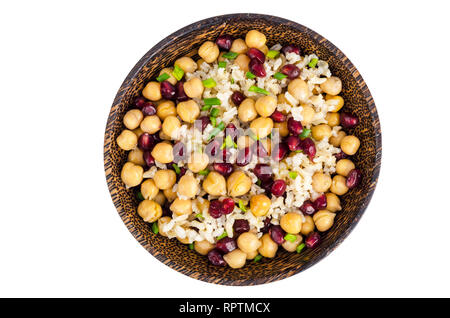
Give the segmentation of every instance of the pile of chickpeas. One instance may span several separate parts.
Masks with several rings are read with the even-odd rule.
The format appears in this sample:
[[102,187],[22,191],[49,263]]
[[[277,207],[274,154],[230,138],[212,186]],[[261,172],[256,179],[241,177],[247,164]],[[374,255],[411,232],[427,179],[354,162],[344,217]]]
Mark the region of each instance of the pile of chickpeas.
[[[264,226],[259,231],[251,230],[247,219],[237,220],[233,226],[234,232],[218,238],[214,244],[206,240],[191,243],[187,237],[176,238],[202,255],[206,255],[213,265],[237,268],[243,267],[247,260],[259,261],[263,258],[274,258],[280,245],[287,251],[300,253],[305,248],[314,248],[321,242],[320,233],[331,229],[337,212],[342,209],[339,198],[361,182],[361,173],[350,158],[359,150],[360,142],[357,137],[342,130],[333,135],[332,128],[339,125],[350,132],[359,122],[357,115],[346,112],[339,113],[345,103],[341,96],[342,82],[338,77],[332,76],[316,87],[312,97],[307,84],[300,76],[301,70],[284,62],[278,72],[288,77],[287,91],[301,103],[303,121],[296,121],[287,113],[277,111],[277,104],[289,103],[283,92],[277,96],[260,94],[256,97],[246,97],[243,92],[234,92],[231,98],[231,104],[237,107],[238,119],[241,124],[250,128],[254,136],[235,136],[235,148],[244,155],[264,153],[276,162],[303,151],[313,161],[315,153],[315,143],[327,138],[333,146],[340,148],[340,152],[336,154],[336,172],[334,176],[322,171],[316,172],[312,178],[312,188],[320,195],[313,200],[306,200],[299,210],[289,211],[281,217],[279,225],[272,224],[270,217],[271,198],[285,195],[286,185],[290,180],[273,180],[273,175],[261,172],[264,165],[257,165],[253,171],[265,193],[251,196],[248,202],[243,202],[241,197],[248,195],[253,183],[251,178],[241,167],[248,163],[216,163],[207,152],[192,152],[188,163],[180,167],[176,164],[178,139],[177,133],[182,125],[192,126],[197,121],[201,122],[200,129],[211,123],[211,116],[201,116],[204,112],[200,103],[205,87],[201,79],[195,76],[186,81],[183,74],[195,72],[203,63],[213,64],[221,62],[234,63],[243,71],[258,77],[265,77],[264,63],[270,51],[267,46],[265,35],[257,30],[250,30],[243,39],[222,35],[214,41],[204,42],[198,49],[199,60],[185,56],[176,60],[173,67],[166,67],[161,70],[157,79],[146,84],[142,91],[142,96],[136,98],[134,107],[123,116],[124,129],[116,140],[119,147],[128,152],[128,161],[122,167],[121,178],[127,188],[135,188],[140,200],[137,211],[144,221],[150,223],[154,232],[166,236],[164,225],[170,222],[174,216],[188,215],[190,220],[195,219],[194,210],[207,211],[214,219],[231,213],[244,213],[248,208],[253,215],[264,220]],[[320,94],[335,108],[326,115],[327,124],[312,125],[315,111],[309,101]],[[271,152],[271,132],[276,128],[281,138],[279,150]],[[144,172],[155,165],[155,161],[166,165],[166,169],[157,169],[152,178],[144,179]],[[283,57],[289,53],[301,54],[300,47],[288,44],[278,52]],[[229,52],[237,53],[231,58],[223,55]],[[222,198],[208,201],[208,195]],[[202,183],[195,177],[200,174],[204,176]],[[205,200],[195,200],[201,192]],[[232,123],[225,128],[236,129]],[[221,122],[218,114],[216,126]],[[172,190],[177,183],[176,192]],[[236,212],[238,206],[242,211]]]

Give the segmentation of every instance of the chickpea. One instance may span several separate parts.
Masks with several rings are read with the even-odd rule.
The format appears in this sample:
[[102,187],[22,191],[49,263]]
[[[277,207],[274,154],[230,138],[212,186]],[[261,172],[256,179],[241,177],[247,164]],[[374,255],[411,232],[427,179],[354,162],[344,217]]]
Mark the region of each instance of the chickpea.
[[302,116],[303,118],[301,122],[303,126],[307,126],[311,125],[315,115],[315,111],[313,107],[308,105],[303,105],[302,108],[303,108],[302,112]]
[[282,246],[286,251],[291,252],[295,252],[299,244],[303,241],[303,237],[301,235],[297,234],[296,235],[296,240],[293,242],[291,242],[287,240],[283,243],[282,242]]
[[331,136],[329,140],[332,145],[336,147],[339,147],[341,144],[342,140],[346,135],[346,133],[345,132],[341,130],[342,131],[338,131],[336,136]]
[[157,101],[161,99],[162,98],[160,90],[160,83],[158,82],[152,81],[154,82],[149,82],[145,87],[142,92],[142,95],[146,98],[152,101]]
[[288,233],[293,234],[297,234],[301,232],[303,220],[301,215],[297,213],[293,212],[289,212],[287,213],[281,217],[280,221],[280,225],[282,229]]
[[152,200],[144,200],[139,203],[137,211],[138,213],[142,218],[145,222],[147,222],[152,223],[158,220],[162,215],[162,209],[160,205],[154,201]]
[[350,171],[356,168],[355,167],[354,163],[351,160],[347,159],[342,159],[338,161],[336,165],[336,172],[341,175],[345,177],[347,177]]
[[177,240],[181,242],[183,244],[189,244],[191,243],[189,238],[190,237],[186,236],[183,238],[182,238],[178,236],[176,236]]
[[267,214],[269,210],[271,205],[271,201],[266,195],[262,194],[256,194],[258,195],[253,195],[250,199],[250,209],[253,215],[257,217],[258,216],[263,216]]
[[322,232],[326,231],[331,228],[332,224],[333,225],[336,214],[331,212],[327,210],[320,210],[314,214],[313,219],[315,223],[315,225],[318,231]]
[[168,233],[164,231],[164,225],[168,223],[172,220],[172,218],[168,216],[165,216],[158,219],[158,224],[159,234],[165,237],[169,236],[168,235]]
[[338,126],[340,123],[340,114],[336,112],[328,112],[325,118],[327,121],[329,126],[332,127]]
[[176,180],[176,174],[173,170],[169,170],[163,169],[165,170],[157,170],[155,174],[153,179],[155,184],[159,189],[164,190],[171,188],[175,184]]
[[200,59],[197,61],[197,65],[198,69],[200,69],[203,63],[207,63],[202,59]]
[[191,58],[186,56],[180,58],[175,61],[174,65],[179,67],[186,73],[190,73],[194,72],[197,68],[197,63]]
[[302,225],[301,234],[306,236],[307,235],[314,231],[315,227],[315,225],[312,217],[308,215],[306,216],[305,217],[305,221]]
[[170,210],[175,214],[179,216],[183,215],[187,215],[192,213],[192,201],[189,199],[185,200],[183,199],[176,198],[172,203],[170,206]]
[[173,202],[177,197],[177,193],[172,190],[172,187],[169,188],[164,190],[163,191],[164,195],[169,202]]
[[161,139],[166,141],[170,141],[172,139],[171,137],[167,135],[161,130],[159,133],[160,140]]
[[341,92],[342,88],[342,84],[341,80],[337,77],[336,76],[332,76],[328,78],[324,83],[320,84],[321,89],[326,93],[332,95],[337,95]]
[[269,233],[266,233],[261,237],[260,242],[261,240],[261,245],[258,250],[259,254],[260,254],[265,257],[269,258],[273,258],[275,256],[278,249],[278,244],[273,241]]
[[165,120],[168,116],[176,116],[177,114],[174,102],[172,101],[164,101],[158,105],[157,108],[157,116],[160,117],[161,120]]
[[330,176],[321,172],[316,172],[312,177],[312,186],[314,190],[314,191],[319,192],[319,193],[328,191],[331,185],[332,181]]
[[255,108],[258,114],[263,117],[268,117],[272,115],[272,114],[275,110],[277,106],[277,98],[274,96],[268,95],[270,96],[263,96],[259,98],[258,99],[255,104]]
[[232,43],[230,50],[232,52],[240,54],[243,54],[247,52],[248,48],[244,40],[239,38],[240,39],[235,39]]
[[181,123],[179,119],[175,116],[170,115],[165,118],[163,123],[162,126],[162,132],[166,135],[170,137],[168,138],[174,139],[178,130],[181,127]]
[[330,211],[331,212],[336,212],[342,210],[342,208],[340,204],[340,200],[338,196],[336,194],[332,193],[327,193],[326,195],[327,201],[327,205],[326,209]]
[[223,55],[228,52],[226,52],[222,51],[224,52],[220,52],[218,57],[217,60],[218,62],[222,62],[226,60],[223,56]]
[[155,160],[164,164],[172,162],[174,158],[172,145],[166,142],[163,142],[156,144],[151,153],[151,154]]
[[251,260],[253,259],[259,254],[257,250],[254,251],[249,253],[246,253],[247,257],[246,256],[247,260]]
[[332,181],[332,183],[330,189],[330,191],[337,195],[343,195],[349,190],[347,186],[346,185],[346,178],[340,175],[335,175]]
[[238,149],[244,149],[242,148],[250,147],[254,142],[254,140],[250,138],[250,137],[246,135],[241,135],[243,136],[238,137],[237,142]]
[[264,148],[269,156],[271,155],[271,147],[272,143],[270,138],[267,138],[259,140],[259,142]]
[[183,84],[184,90],[187,96],[191,98],[201,98],[202,94],[203,94],[204,88],[204,87],[202,82],[200,78],[194,77],[187,81]]
[[279,123],[277,122],[274,123],[274,129],[278,129],[278,134],[279,132],[280,137],[285,137],[289,135],[289,129],[288,131],[287,121]]
[[325,138],[329,138],[332,134],[332,130],[330,126],[326,124],[319,124],[321,125],[314,126],[311,128],[311,132],[312,136],[315,140],[319,141]]
[[329,110],[333,112],[338,112],[344,105],[344,99],[340,96],[336,96],[328,94],[325,97],[326,103],[331,106],[331,105],[334,106],[332,110]]
[[198,208],[201,213],[204,213],[209,210],[209,206],[210,204],[208,200],[203,200],[201,201],[199,200],[194,201],[196,202]]
[[348,155],[354,155],[358,150],[360,145],[360,141],[359,140],[356,136],[350,135],[348,135],[343,138],[341,142],[341,148],[344,153]]
[[288,86],[288,92],[295,98],[301,102],[305,102],[308,100],[310,93],[309,94],[309,89],[307,83],[303,80],[299,78],[298,78],[291,81]]
[[273,121],[271,118],[265,117],[261,117],[254,119],[250,124],[250,128],[255,135],[260,139],[262,139],[268,136],[271,132],[273,128]]
[[249,71],[249,67],[250,59],[246,54],[239,54],[234,61],[235,64],[238,65],[241,70],[245,72]]
[[184,175],[179,179],[178,186],[177,190],[179,194],[186,197],[191,198],[195,197],[199,188],[196,178],[191,175]]
[[196,252],[202,255],[207,255],[213,248],[214,250],[214,244],[212,244],[208,241],[206,240],[202,240],[204,241],[195,241],[194,244],[194,248]]
[[136,147],[138,142],[138,138],[137,137],[132,131],[128,130],[123,130],[116,140],[117,143],[120,148],[127,151],[132,149]]
[[148,179],[141,183],[141,193],[144,198],[149,200],[153,200],[159,192],[159,190],[155,183],[152,179]]
[[165,203],[166,199],[164,195],[161,191],[158,191],[157,195],[155,196],[153,200],[162,206]]
[[216,60],[220,53],[219,48],[215,43],[210,41],[205,41],[200,47],[198,51],[198,55],[202,58],[208,63],[212,63]]
[[188,163],[188,167],[192,172],[197,173],[202,170],[206,169],[209,163],[209,158],[207,154],[202,152],[203,153],[193,152],[190,157],[190,162]]
[[133,133],[135,133],[138,138],[145,132],[139,127],[135,129],[134,128]]
[[137,128],[140,124],[143,119],[143,114],[140,110],[136,109],[132,109],[127,112],[124,116],[123,120],[124,124],[128,129],[132,130]]
[[245,41],[246,45],[250,48],[263,48],[266,43],[266,36],[262,33],[256,30],[251,30],[246,34]]
[[171,67],[167,67],[169,68],[165,68],[160,71],[159,75],[165,74],[169,75],[169,78],[166,80],[173,85],[176,85],[177,81],[177,80],[173,75],[173,68]]
[[233,197],[241,196],[245,194],[250,190],[252,183],[252,181],[248,175],[244,172],[239,170],[234,172],[229,176],[227,180],[227,184],[228,194]]
[[224,255],[223,258],[228,265],[232,268],[237,269],[237,268],[241,268],[245,265],[246,261],[247,254],[239,249],[236,249]]
[[202,185],[205,192],[209,193],[207,194],[218,196],[227,194],[226,193],[226,183],[225,179],[222,175],[215,171],[211,171],[204,180]]
[[264,55],[268,55],[267,54],[269,51],[269,49],[267,45],[265,45],[260,48],[259,49],[260,51],[264,53]]
[[257,236],[254,233],[250,232],[244,232],[238,237],[237,242],[239,249],[246,253],[253,253],[253,252],[258,250],[258,249],[261,245],[261,243]]
[[[278,104],[287,104],[293,106],[294,106],[291,102],[287,100],[284,93],[280,94],[277,97]],[[285,114],[287,113],[285,112],[284,112]]]
[[241,104],[238,109],[238,116],[241,121],[245,123],[254,120],[257,116],[257,112],[255,106],[255,101],[250,98],[246,98]]
[[125,185],[129,187],[133,187],[138,185],[142,182],[143,178],[143,172],[144,172],[142,167],[131,162],[128,162],[124,164],[124,165],[121,172],[121,178]]
[[198,104],[193,100],[187,100],[189,101],[180,102],[177,106],[177,113],[183,121],[187,122],[188,123],[194,123],[195,119],[199,116],[200,112],[200,108]]
[[157,132],[161,129],[161,122],[160,118],[156,115],[151,115],[153,116],[146,116],[143,120],[140,125],[140,128],[145,132],[150,133],[148,134],[153,134]]
[[142,150],[138,148],[133,148],[128,154],[128,161],[133,163],[137,165],[143,166],[146,164],[144,159],[143,156],[143,152]]

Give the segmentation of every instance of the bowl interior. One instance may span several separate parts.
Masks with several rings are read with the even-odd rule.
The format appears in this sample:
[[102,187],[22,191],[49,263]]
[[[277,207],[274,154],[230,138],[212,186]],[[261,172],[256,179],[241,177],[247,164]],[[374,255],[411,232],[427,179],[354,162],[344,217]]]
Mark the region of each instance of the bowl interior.
[[[381,154],[381,133],[375,105],[368,89],[355,67],[335,46],[313,31],[303,26],[287,20],[271,16],[248,14],[235,14],[211,18],[195,23],[180,30],[160,42],[141,59],[126,78],[116,97],[108,120],[105,137],[105,169],[108,186],[114,203],[122,219],[135,238],[152,254],[162,262],[174,269],[190,277],[213,283],[232,285],[252,285],[278,280],[302,271],[327,255],[346,237],[362,215],[374,191],[379,171]],[[173,64],[176,58],[186,55],[195,56],[197,48],[206,40],[214,40],[218,35],[226,33],[240,38],[251,29],[259,30],[267,36],[269,46],[277,43],[299,45],[305,53],[314,53],[329,63],[332,73],[342,79],[343,85],[342,95],[345,100],[344,110],[356,113],[360,119],[360,123],[353,133],[361,139],[361,148],[353,159],[364,175],[362,184],[345,195],[341,199],[343,210],[337,214],[334,226],[322,236],[323,240],[320,246],[313,250],[304,250],[301,254],[285,252],[280,248],[275,259],[265,259],[258,263],[248,262],[244,268],[234,269],[211,266],[208,262],[207,258],[196,253],[174,239],[170,240],[164,237],[152,233],[148,223],[144,222],[137,214],[136,209],[138,203],[133,189],[125,189],[120,177],[121,166],[126,162],[126,153],[117,146],[115,140],[123,128],[122,119],[127,110],[131,108],[135,97],[139,95],[145,84],[156,76],[163,67]]]

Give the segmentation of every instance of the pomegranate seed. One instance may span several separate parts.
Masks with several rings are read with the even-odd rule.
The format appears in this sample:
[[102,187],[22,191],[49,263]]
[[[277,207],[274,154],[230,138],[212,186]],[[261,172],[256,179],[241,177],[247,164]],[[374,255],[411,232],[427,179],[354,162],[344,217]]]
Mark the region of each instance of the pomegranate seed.
[[318,246],[320,242],[321,238],[319,233],[315,232],[311,232],[313,233],[309,234],[305,241],[305,244],[307,248],[314,248]]
[[247,51],[247,55],[248,55],[250,59],[256,59],[259,63],[263,64],[265,61],[265,57],[264,53],[259,50],[260,49],[255,48],[251,48]]
[[273,241],[279,245],[284,243],[285,241],[284,237],[285,235],[285,231],[278,225],[272,225],[269,230],[269,233]]
[[222,200],[223,212],[223,214],[229,214],[234,210],[235,206],[235,202],[230,198],[226,198]]
[[154,165],[155,164],[155,160],[152,156],[150,152],[151,151],[144,151],[143,153],[143,157],[145,162],[148,167],[150,167]]
[[210,125],[210,118],[207,116],[203,116],[199,118],[198,121],[200,121],[200,125],[196,126],[196,127],[200,128],[201,125],[201,128],[202,134],[206,128],[209,123]]
[[220,153],[220,150],[218,151],[214,161],[220,163],[229,163],[231,162],[230,159],[231,154],[229,150],[229,149],[224,148]]
[[186,147],[183,142],[178,142],[173,146],[173,150],[174,162],[177,163],[182,160],[185,160],[186,151]]
[[276,149],[273,149],[272,154],[272,159],[276,161],[281,161],[286,155],[288,151],[288,146],[284,143],[280,143]]
[[303,127],[300,121],[293,120],[295,119],[291,117],[290,119],[289,117],[287,124],[289,132],[294,135],[300,135],[303,131]]
[[300,141],[300,148],[303,152],[304,154],[308,155],[309,159],[312,160],[313,160],[316,153],[316,149],[314,141],[310,138],[306,138]]
[[151,150],[153,147],[155,143],[153,136],[146,132],[141,134],[138,140],[138,147],[143,150]]
[[185,94],[184,89],[184,84],[182,81],[178,81],[175,87],[176,93],[176,101],[179,102],[187,101],[190,98]]
[[294,65],[292,64],[285,64],[281,69],[281,73],[282,73],[288,76],[288,78],[292,80],[300,76],[300,69]]
[[170,205],[168,201],[167,201],[163,204],[162,209],[162,216],[168,216],[172,217],[172,213],[170,209]]
[[335,154],[334,155],[336,159],[336,161],[340,161],[339,160],[348,158],[349,156],[346,154],[341,150],[339,150],[341,151]]
[[245,97],[241,92],[237,91],[233,92],[233,93],[231,97],[231,100],[235,106],[239,106],[245,99]]
[[313,203],[314,207],[316,211],[324,209],[327,207],[327,199],[325,194],[323,194],[317,198],[316,199]]
[[253,170],[253,172],[258,178],[259,179],[263,181],[265,180],[269,180],[272,176],[272,170],[270,166],[266,164],[256,164]]
[[139,109],[142,109],[145,105],[147,102],[145,98],[143,97],[137,97],[134,102],[135,106]]
[[359,122],[359,118],[357,116],[347,112],[342,112],[340,116],[340,120],[341,126],[347,129],[349,129],[353,128],[357,126]]
[[360,184],[362,177],[361,171],[358,169],[354,169],[349,172],[349,173],[346,180],[346,186],[350,189],[357,187]]
[[300,145],[301,141],[299,137],[293,135],[286,137],[286,143],[290,151],[296,151],[300,149]]
[[264,225],[263,226],[260,230],[262,233],[268,233],[269,231],[269,230],[271,223],[271,218],[267,217],[266,217],[263,222]]
[[304,202],[300,208],[301,211],[306,214],[311,215],[315,213],[316,211],[316,210],[313,203],[309,200],[308,200]]
[[146,102],[142,108],[143,109],[141,109],[144,116],[151,116],[156,114],[156,109],[153,103],[149,102]]
[[233,168],[232,164],[228,163],[214,163],[213,165],[213,169],[225,177],[227,177],[233,172]]
[[223,208],[222,203],[218,200],[214,200],[210,202],[209,209],[209,214],[214,218],[218,218],[222,216],[223,212]]
[[180,171],[178,175],[177,176],[178,181],[179,179],[180,178],[185,175],[185,174],[187,171],[185,167],[179,167]]
[[240,166],[244,166],[248,165],[251,161],[252,157],[252,154],[249,147],[247,147],[240,150],[239,151],[237,155],[236,164],[236,165]]
[[236,241],[232,238],[226,237],[216,242],[216,249],[225,254],[230,252],[237,248],[237,246]]
[[164,99],[171,100],[176,98],[176,90],[174,86],[169,82],[167,81],[163,81],[160,85],[160,90],[161,94]]
[[252,73],[256,76],[259,77],[264,77],[266,76],[266,72],[262,63],[261,63],[256,59],[252,59],[249,64],[249,68]]
[[263,158],[269,157],[267,151],[262,143],[258,140],[251,145],[253,153],[254,154],[258,157]]
[[234,221],[233,228],[235,234],[241,234],[250,230],[249,222],[247,220],[243,219],[238,219]]
[[215,139],[206,145],[205,150],[206,154],[212,159],[216,157],[218,154],[220,150],[222,143]]
[[278,123],[286,121],[286,115],[285,115],[281,112],[276,110],[272,113],[271,118],[276,122],[280,122]]
[[282,53],[286,55],[289,53],[294,53],[300,55],[301,55],[301,53],[300,48],[294,45],[286,45],[288,46],[284,46],[281,50]]
[[221,35],[216,39],[216,43],[219,47],[221,49],[227,51],[229,51],[232,45],[233,40],[234,40],[232,36],[230,35]]
[[225,131],[226,136],[231,136],[234,142],[236,142],[239,133],[236,127],[233,123],[230,123],[226,126]]
[[217,249],[212,249],[207,255],[208,259],[213,265],[218,266],[226,266],[226,263],[221,254]]
[[266,180],[262,180],[260,186],[260,187],[264,189],[266,194],[269,196],[271,195],[271,189],[273,184],[273,180],[272,179],[268,179]]
[[286,187],[286,182],[283,180],[279,179],[274,181],[271,187],[271,193],[276,196],[278,197],[283,195],[285,193]]

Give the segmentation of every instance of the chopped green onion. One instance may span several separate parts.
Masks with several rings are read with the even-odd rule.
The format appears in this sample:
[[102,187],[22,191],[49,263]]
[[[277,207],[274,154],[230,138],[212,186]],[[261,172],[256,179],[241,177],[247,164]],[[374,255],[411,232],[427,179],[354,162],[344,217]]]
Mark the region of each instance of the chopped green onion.
[[279,51],[273,50],[269,50],[266,55],[269,58],[273,59],[277,57],[280,53]]
[[318,63],[318,59],[317,58],[313,58],[313,60],[312,58],[308,65],[310,68],[314,68],[317,64]]
[[247,210],[247,209],[242,200],[239,200],[238,203],[239,208],[244,212],[248,211]]
[[209,141],[210,140],[219,134],[225,127],[225,126],[224,122],[220,122],[217,126],[217,127],[213,129],[209,137]]
[[202,81],[204,87],[208,88],[212,88],[216,86],[217,84],[213,78],[209,78],[207,79]]
[[220,122],[220,124],[216,127],[219,128],[220,130],[224,130],[225,128],[225,123],[224,122]]
[[207,105],[211,106],[216,105],[221,105],[221,103],[220,99],[216,98],[205,98],[207,99],[203,99],[203,100],[206,106]]
[[215,117],[217,117],[219,115],[220,111],[218,108],[212,108],[210,114],[210,116]]
[[232,77],[230,81],[232,85],[233,84],[235,83],[235,82],[233,78]]
[[290,171],[289,173],[289,177],[292,179],[294,179],[298,176],[297,172],[293,171]]
[[136,195],[139,200],[142,201],[145,199],[140,191],[136,194]]
[[226,68],[227,64],[227,62],[223,61],[222,61],[218,63],[218,67],[221,68]]
[[172,166],[174,169],[176,173],[176,174],[180,174],[181,171],[177,164],[173,163],[175,164],[172,164]]
[[236,146],[237,149],[237,146],[234,142],[231,136],[228,135],[225,139],[224,143],[222,144],[221,149],[222,150],[226,148],[232,148]]
[[189,249],[192,250],[194,249],[194,244],[192,243],[189,244]]
[[204,170],[199,171],[198,174],[205,176],[209,174],[210,171],[208,169],[204,169]]
[[284,239],[290,242],[295,242],[297,238],[295,235],[291,234],[289,234],[289,233],[285,235]]
[[251,92],[259,93],[261,94],[267,95],[271,94],[267,91],[254,85],[249,88],[250,93]]
[[246,77],[249,79],[254,79],[256,76],[252,73],[249,71],[246,72]]
[[183,78],[184,74],[183,68],[182,70],[179,66],[175,65],[175,66],[172,72],[172,75],[179,81]]
[[235,59],[238,55],[238,53],[232,52],[227,52],[228,53],[224,53],[222,56],[223,58],[230,59]]
[[261,186],[262,183],[261,180],[257,180],[256,184],[259,186]]
[[311,132],[311,130],[309,129],[304,128],[302,132],[299,136],[301,138],[305,138],[309,136]]
[[155,79],[159,82],[162,82],[170,78],[170,76],[166,73],[164,73],[162,74]]
[[287,77],[288,76],[282,73],[278,72],[274,74],[274,78],[278,80],[281,80]]
[[302,153],[304,151],[300,150],[296,150],[293,152],[298,153]]
[[260,140],[259,139],[257,136],[250,132],[249,137],[254,140],[256,141]]
[[304,249],[305,245],[306,244],[302,243],[301,244],[297,246],[296,251],[298,253],[299,253]]
[[259,254],[256,256],[255,257],[253,261],[255,262],[259,262],[263,257],[263,256]]
[[203,215],[200,213],[199,213],[194,216],[199,219],[204,219]]
[[228,236],[227,232],[225,230],[218,238],[217,236],[217,240],[220,240]]
[[154,222],[153,224],[152,222],[152,231],[154,234],[158,234],[159,233],[158,222]]
[[204,105],[201,109],[201,111],[209,111],[211,109],[212,105]]
[[272,131],[267,137],[267,138],[272,139],[273,135],[272,137]]
[[212,115],[210,118],[211,124],[214,128],[217,124],[217,122],[216,117],[212,117]]

